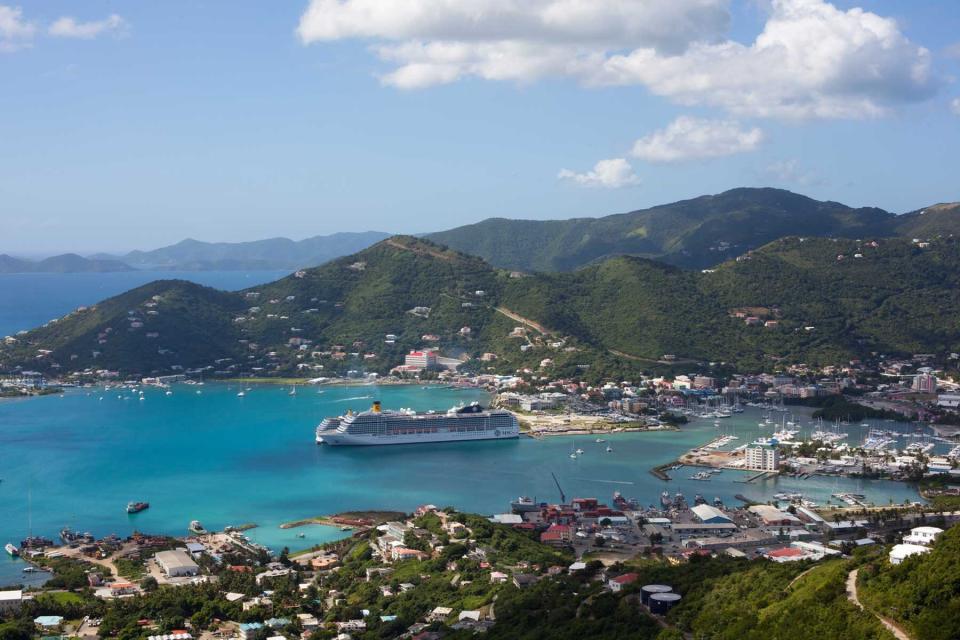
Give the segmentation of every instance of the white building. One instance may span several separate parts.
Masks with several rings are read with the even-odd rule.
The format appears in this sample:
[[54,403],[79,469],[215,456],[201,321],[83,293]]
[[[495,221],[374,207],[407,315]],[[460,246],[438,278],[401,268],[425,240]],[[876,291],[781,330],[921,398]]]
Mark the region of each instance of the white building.
[[929,552],[930,548],[925,546],[913,544],[898,544],[893,547],[889,554],[889,560],[891,564],[897,565],[901,563],[908,557]]
[[777,472],[779,468],[780,460],[779,450],[777,446],[773,444],[749,444],[745,450],[745,468],[753,470]]
[[190,576],[196,576],[199,572],[199,567],[185,550],[179,549],[175,550],[158,552],[155,556],[156,561],[165,574],[169,577]]
[[0,614],[12,612],[14,613],[19,611],[21,607],[23,598],[21,590],[10,590],[8,591],[0,591]]
[[415,367],[423,369],[437,366],[437,352],[430,349],[418,351],[411,350],[405,357],[404,365],[410,367]]
[[911,533],[903,537],[903,542],[907,544],[920,545],[927,546],[932,544],[939,534],[943,533],[942,529],[936,527],[926,526],[922,526],[911,529]]

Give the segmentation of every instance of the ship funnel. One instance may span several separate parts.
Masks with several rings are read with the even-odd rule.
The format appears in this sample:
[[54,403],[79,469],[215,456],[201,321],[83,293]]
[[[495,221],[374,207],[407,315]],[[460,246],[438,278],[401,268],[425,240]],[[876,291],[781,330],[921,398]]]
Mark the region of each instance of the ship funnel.
[[380,413],[381,411],[381,401],[377,400],[373,402],[372,408],[372,412],[376,413]]

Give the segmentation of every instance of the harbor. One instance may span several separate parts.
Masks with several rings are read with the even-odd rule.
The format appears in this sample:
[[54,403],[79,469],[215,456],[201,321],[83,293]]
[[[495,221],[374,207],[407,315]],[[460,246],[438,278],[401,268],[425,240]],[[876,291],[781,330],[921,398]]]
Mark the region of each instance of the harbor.
[[[258,526],[246,532],[251,541],[272,548],[304,548],[349,534],[336,527],[312,526],[281,530],[280,525],[310,514],[346,512],[360,505],[367,509],[409,510],[424,502],[456,505],[474,512],[493,513],[501,508],[502,497],[525,491],[544,496],[556,490],[550,475],[554,472],[569,492],[589,496],[615,489],[646,503],[655,503],[665,486],[688,495],[708,493],[732,504],[737,493],[762,504],[779,492],[799,492],[824,505],[834,493],[860,494],[876,504],[919,499],[915,487],[903,482],[835,477],[768,477],[746,484],[740,481],[756,473],[730,468],[706,481],[690,479],[699,469],[664,470],[672,479],[667,483],[649,471],[677,459],[685,452],[732,434],[741,439],[728,442],[721,451],[758,436],[762,409],[751,407],[722,421],[726,433],[720,433],[711,418],[694,420],[675,431],[619,432],[593,435],[386,447],[324,447],[314,444],[314,429],[323,417],[366,408],[375,395],[385,406],[440,410],[489,399],[484,391],[415,386],[306,388],[293,397],[280,385],[249,385],[243,398],[234,383],[208,383],[202,387],[176,384],[167,389],[71,389],[65,395],[0,402],[0,467],[5,475],[0,487],[0,511],[9,515],[0,522],[0,543],[22,540],[28,533],[30,514],[28,495],[32,495],[32,528],[35,535],[55,536],[65,526],[101,537],[113,533],[124,537],[135,530],[182,536],[185,525],[196,518],[212,531],[255,521]],[[130,515],[125,509],[131,501],[149,502],[149,508]],[[108,464],[115,472],[109,479],[100,472]]]

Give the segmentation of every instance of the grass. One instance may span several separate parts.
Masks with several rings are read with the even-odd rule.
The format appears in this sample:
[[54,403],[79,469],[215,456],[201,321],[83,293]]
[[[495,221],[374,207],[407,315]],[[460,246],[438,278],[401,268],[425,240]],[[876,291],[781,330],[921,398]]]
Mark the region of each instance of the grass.
[[84,598],[80,595],[76,593],[67,591],[56,591],[58,592],[47,593],[51,598],[59,604],[80,604],[84,602]]

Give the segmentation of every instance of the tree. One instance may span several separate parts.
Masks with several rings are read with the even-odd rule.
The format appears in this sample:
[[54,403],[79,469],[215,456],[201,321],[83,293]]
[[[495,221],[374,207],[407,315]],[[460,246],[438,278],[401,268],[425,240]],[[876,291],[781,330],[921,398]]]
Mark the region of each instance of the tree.
[[149,593],[157,589],[158,587],[158,582],[155,577],[148,575],[141,580],[140,586],[142,590]]

